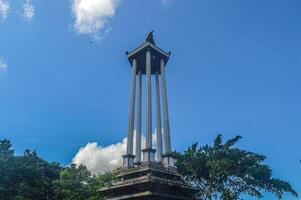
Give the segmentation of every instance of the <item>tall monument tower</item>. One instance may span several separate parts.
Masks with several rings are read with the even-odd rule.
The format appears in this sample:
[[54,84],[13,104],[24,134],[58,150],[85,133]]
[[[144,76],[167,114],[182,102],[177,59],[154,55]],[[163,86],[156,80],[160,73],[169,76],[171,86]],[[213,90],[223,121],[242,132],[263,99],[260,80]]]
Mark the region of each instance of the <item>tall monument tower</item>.
[[[156,46],[153,37],[153,32],[150,32],[147,37],[144,43],[132,51],[127,53],[128,60],[132,66],[132,79],[131,86],[130,109],[129,114],[128,137],[127,150],[126,155],[123,156],[124,160],[123,167],[133,167],[134,163],[139,164],[142,162],[155,162],[162,163],[167,167],[173,167],[174,165],[171,150],[170,132],[169,121],[166,86],[165,67],[169,59],[170,54]],[[146,141],[145,148],[141,150],[142,104],[142,76],[145,75],[145,90],[146,108],[145,125]],[[152,123],[153,118],[152,113],[152,75],[155,79],[156,113],[155,119],[156,127],[157,149],[153,149],[152,132],[153,134]],[[138,78],[138,89],[136,131],[136,151],[133,153],[133,147],[135,118],[135,114],[136,78]],[[161,113],[160,88],[162,95],[162,103],[163,113]],[[163,117],[163,131],[164,139],[162,136],[161,114]],[[157,154],[157,159],[155,159],[155,151]],[[164,142],[164,153],[163,150],[163,140]],[[143,158],[141,161],[141,153]],[[160,84],[160,80],[161,78],[161,86]]]
[[[123,157],[123,166],[118,172],[117,179],[119,180],[108,187],[100,189],[100,193],[104,196],[106,200],[119,200],[123,199],[134,200],[172,200],[176,199],[181,200],[193,200],[193,196],[196,191],[191,187],[184,185],[182,178],[178,173],[174,165],[174,160],[172,155],[167,96],[165,68],[171,54],[159,48],[154,42],[153,31],[148,34],[145,42],[130,52],[126,52],[127,57],[132,67],[132,75],[130,95],[130,105],[128,129],[128,136],[126,153]],[[142,76],[145,76],[145,131],[146,137],[145,148],[142,149],[141,139],[142,129],[142,93],[143,87],[142,80]],[[155,82],[155,117],[152,117],[152,82]],[[153,132],[152,123],[153,118],[155,118],[157,144],[155,149],[153,146],[152,135]],[[136,142],[134,145],[134,135]],[[138,90],[135,89],[138,84]],[[136,106],[138,111],[135,112]]]

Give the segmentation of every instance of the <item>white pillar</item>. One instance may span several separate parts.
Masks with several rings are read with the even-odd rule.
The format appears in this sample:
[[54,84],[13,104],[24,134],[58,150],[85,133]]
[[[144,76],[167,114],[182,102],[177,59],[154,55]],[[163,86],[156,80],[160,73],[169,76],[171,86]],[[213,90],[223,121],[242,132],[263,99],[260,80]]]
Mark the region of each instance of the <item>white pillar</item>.
[[155,75],[156,87],[156,120],[157,138],[157,148],[158,162],[161,162],[162,160],[163,147],[162,146],[162,134],[161,119],[161,115],[160,100],[159,77],[159,71],[157,70]]
[[142,73],[140,69],[138,72],[139,83],[138,81],[138,104],[137,117],[137,121],[136,138],[136,162],[138,165],[141,161],[141,125],[142,119],[141,121],[142,113]]
[[163,130],[165,142],[165,152],[163,162],[167,167],[172,166],[174,165],[173,160],[171,154],[171,144],[170,135],[169,116],[168,111],[167,92],[166,84],[165,69],[165,63],[163,59],[162,59],[160,63],[161,74],[162,90],[162,99],[163,117],[163,122],[164,126]]
[[132,167],[134,163],[133,148],[133,136],[134,126],[135,108],[135,102],[136,84],[136,77],[137,67],[137,63],[136,59],[133,60],[132,73],[131,87],[130,106],[129,116],[128,131],[127,146],[126,155],[122,156],[124,157],[124,161],[123,166],[126,167]]

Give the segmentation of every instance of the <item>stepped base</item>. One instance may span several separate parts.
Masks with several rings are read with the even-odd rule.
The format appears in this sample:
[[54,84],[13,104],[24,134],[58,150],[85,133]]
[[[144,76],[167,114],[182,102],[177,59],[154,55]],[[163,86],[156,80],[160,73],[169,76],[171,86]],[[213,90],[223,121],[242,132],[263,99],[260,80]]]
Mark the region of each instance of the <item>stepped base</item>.
[[193,188],[184,184],[181,177],[177,172],[176,169],[171,167],[167,168],[161,164],[153,162],[148,162],[132,168],[123,168],[118,171],[117,179],[119,180],[109,187],[102,188],[98,191],[105,197],[105,200],[171,200],[194,200],[193,196],[197,191]]

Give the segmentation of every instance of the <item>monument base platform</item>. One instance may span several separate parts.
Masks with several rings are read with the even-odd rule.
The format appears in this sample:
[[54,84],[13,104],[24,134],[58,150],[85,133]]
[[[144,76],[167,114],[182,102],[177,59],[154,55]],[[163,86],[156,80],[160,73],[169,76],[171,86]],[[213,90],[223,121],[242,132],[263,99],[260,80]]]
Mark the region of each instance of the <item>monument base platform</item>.
[[175,168],[165,168],[162,164],[154,162],[146,162],[132,168],[122,168],[118,170],[117,181],[108,187],[102,188],[98,191],[105,197],[105,200],[193,200],[196,198],[193,197],[197,190],[187,185],[185,185],[180,174],[178,174]]

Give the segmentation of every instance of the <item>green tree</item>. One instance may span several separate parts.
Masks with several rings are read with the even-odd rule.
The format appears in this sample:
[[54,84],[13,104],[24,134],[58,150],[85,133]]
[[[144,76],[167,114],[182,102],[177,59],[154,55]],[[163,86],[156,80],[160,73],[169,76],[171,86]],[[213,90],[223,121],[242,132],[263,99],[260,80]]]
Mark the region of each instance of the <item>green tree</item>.
[[61,168],[58,163],[50,163],[46,161],[39,157],[35,151],[26,150],[22,156],[16,157],[15,175],[17,176],[16,183],[16,194],[15,198],[35,200],[53,199],[52,198],[54,194],[54,190],[53,181],[59,178],[59,172]]
[[97,191],[101,188],[107,186],[111,186],[113,181],[117,180],[116,179],[117,172],[115,171],[108,171],[102,174],[97,175],[93,175],[93,178],[91,182],[90,187],[93,190],[91,191],[96,191],[97,195],[94,196],[97,197],[98,200],[100,199],[100,196],[98,192]]
[[50,163],[44,160],[37,155],[35,151],[26,150],[23,155],[19,156],[15,156],[14,151],[11,144],[8,140],[0,140],[0,199],[11,200],[45,200],[52,199],[53,195],[53,186],[52,182],[59,177],[59,172],[61,168],[58,163]]
[[0,199],[5,199],[5,197],[10,197],[12,196],[14,184],[11,179],[13,178],[15,162],[14,153],[14,151],[11,144],[8,140],[0,140]]
[[54,182],[55,186],[55,199],[64,200],[98,200],[102,198],[97,191],[100,187],[106,186],[105,185],[111,182],[115,177],[114,173],[109,172],[97,176],[90,173],[84,165],[79,165],[71,164],[70,166],[65,168],[60,174],[60,178]]
[[71,164],[71,165],[60,172],[60,177],[58,180],[54,181],[55,189],[55,196],[57,199],[72,200],[85,200],[90,198],[92,194],[92,191],[90,191],[89,185],[92,179],[92,176],[85,166],[81,165],[77,167],[75,164]]
[[242,194],[253,196],[259,198],[263,198],[263,192],[267,192],[274,193],[280,200],[285,192],[288,192],[297,198],[297,193],[288,182],[272,177],[272,170],[268,165],[264,164],[265,156],[252,152],[232,147],[242,137],[238,136],[223,143],[221,135],[218,135],[214,141],[213,146],[206,145],[204,146],[198,146],[198,144],[194,144],[183,153],[175,153],[177,158],[176,166],[187,182],[199,189],[198,198],[203,199],[210,200],[214,199],[233,200],[239,199]]
[[108,172],[97,176],[90,173],[85,166],[81,165],[77,166],[72,164],[68,167],[61,167],[59,163],[54,162],[50,163],[39,157],[35,151],[27,150],[20,156],[16,156],[11,144],[8,140],[0,140],[0,199],[7,200],[97,200],[102,199],[97,191],[99,188],[111,183],[115,176],[115,172]]

